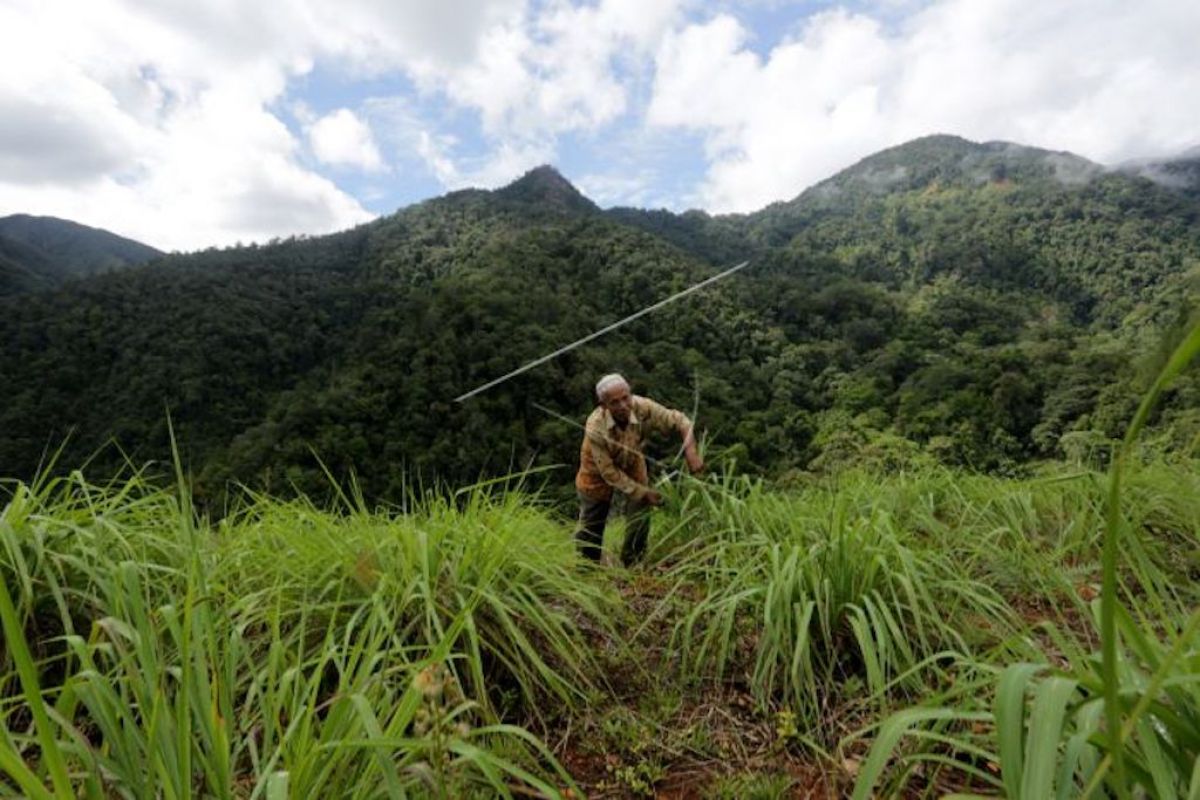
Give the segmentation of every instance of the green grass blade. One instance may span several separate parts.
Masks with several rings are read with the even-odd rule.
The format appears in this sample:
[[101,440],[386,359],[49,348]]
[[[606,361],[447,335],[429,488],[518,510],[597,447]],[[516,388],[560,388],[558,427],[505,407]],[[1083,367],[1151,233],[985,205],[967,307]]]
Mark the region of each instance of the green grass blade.
[[1109,739],[1109,751],[1113,764],[1115,790],[1121,799],[1128,796],[1124,764],[1123,743],[1121,739],[1123,709],[1119,692],[1117,619],[1117,562],[1120,551],[1121,525],[1121,487],[1124,465],[1135,441],[1163,389],[1200,353],[1200,325],[1197,325],[1171,355],[1149,392],[1144,396],[1111,467],[1107,499],[1102,564],[1101,618],[1102,661],[1107,735]]
[[998,749],[1006,793],[1013,798],[1022,796],[1022,777],[1025,771],[1025,709],[1027,689],[1032,678],[1043,669],[1040,665],[1018,664],[1006,668],[1001,676],[994,700],[994,711],[998,742]]
[[35,773],[33,773],[16,752],[9,747],[7,741],[0,741],[0,769],[10,776],[25,793],[34,800],[51,800],[55,795],[46,789]]
[[1020,797],[1026,800],[1036,800],[1054,796],[1053,786],[1060,744],[1068,706],[1077,688],[1077,682],[1068,678],[1052,677],[1042,682],[1037,689],[1030,717]]
[[42,696],[36,669],[10,594],[4,582],[0,580],[0,620],[3,624],[5,644],[16,664],[26,704],[34,720],[41,749],[41,758],[51,777],[55,795],[61,798],[73,798],[74,796],[66,765],[56,739]]
[[966,713],[947,707],[933,708],[914,708],[901,711],[889,717],[880,727],[867,759],[860,769],[851,800],[870,800],[876,784],[883,773],[903,737],[919,724],[932,721],[962,720],[969,721],[990,719],[990,715]]

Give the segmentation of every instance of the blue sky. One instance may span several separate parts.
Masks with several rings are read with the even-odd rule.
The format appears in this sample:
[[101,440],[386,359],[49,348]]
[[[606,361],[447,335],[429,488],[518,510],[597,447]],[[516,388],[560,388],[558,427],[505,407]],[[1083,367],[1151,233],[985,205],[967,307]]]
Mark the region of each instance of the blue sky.
[[[442,93],[423,91],[403,73],[361,78],[335,64],[322,64],[292,81],[278,112],[298,138],[304,138],[304,110],[319,117],[347,108],[371,125],[376,143],[390,168],[374,173],[348,165],[330,165],[310,156],[308,166],[336,181],[375,214],[386,214],[411,203],[442,194],[458,184],[442,180],[431,164],[410,146],[406,130],[395,127],[390,104],[399,103],[431,132],[454,139],[447,152],[467,167],[486,165],[496,142],[485,133],[479,114],[470,109],[448,104]],[[626,93],[629,110],[599,129],[565,130],[553,136],[553,143],[544,150],[545,160],[576,181],[585,182],[602,203],[687,209],[694,189],[704,176],[704,142],[700,134],[647,130],[641,115],[650,99],[654,74],[648,63],[631,63],[615,58],[610,66]],[[754,46],[766,51],[783,26],[795,25],[818,4],[764,3],[747,5],[741,11],[743,22],[755,32]],[[299,116],[295,111],[297,102],[304,108]],[[518,171],[499,180],[517,177]]]
[[[694,189],[704,178],[704,137],[692,131],[647,131],[642,115],[652,96],[654,75],[650,64],[614,60],[612,68],[628,95],[630,110],[600,130],[566,131],[556,136],[548,161],[575,181],[583,181],[601,203],[683,210],[704,205]],[[373,213],[386,214],[411,203],[444,193],[448,187],[425,160],[402,142],[387,142],[388,120],[371,111],[372,100],[403,98],[416,116],[431,123],[440,134],[455,138],[454,155],[467,162],[485,163],[493,146],[483,132],[479,116],[466,109],[447,107],[440,95],[425,95],[402,73],[363,79],[338,68],[337,64],[322,64],[292,82],[286,99],[300,102],[319,117],[347,107],[369,120],[375,115],[375,130],[392,169],[383,174],[367,174],[353,167],[333,168],[312,158],[309,166],[331,178],[361,201]],[[688,7],[683,18],[698,21],[721,14],[733,15],[747,31],[746,49],[766,59],[779,41],[803,30],[804,22],[812,15],[838,8],[839,4],[825,1],[780,0],[763,2],[718,3]],[[869,10],[885,25],[901,21],[900,4],[869,9],[870,4],[850,3],[839,7]],[[279,113],[298,138],[303,136],[304,123],[285,102]]]
[[696,2],[692,0],[342,0],[284,0],[258,5],[226,0],[1,0],[0,16],[0,213],[52,214],[103,227],[166,249],[191,249],[343,228],[466,185],[496,188],[540,163],[552,163],[599,204],[747,212],[788,197],[879,149],[936,131],[1072,151],[1102,163],[1169,154],[1200,144],[1199,4],[1189,0],[1043,0],[909,0]]

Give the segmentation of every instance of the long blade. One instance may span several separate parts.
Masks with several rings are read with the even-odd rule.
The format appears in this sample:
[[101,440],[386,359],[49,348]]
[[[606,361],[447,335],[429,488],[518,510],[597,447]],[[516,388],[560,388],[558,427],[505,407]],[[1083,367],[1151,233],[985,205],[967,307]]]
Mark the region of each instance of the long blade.
[[516,376],[616,329],[638,318],[667,305],[708,285],[724,278],[740,270],[749,264],[748,260],[739,264],[672,295],[632,314],[625,318],[602,328],[548,354],[540,357],[502,376],[480,386],[455,398],[454,402],[460,403],[476,395],[502,383]]

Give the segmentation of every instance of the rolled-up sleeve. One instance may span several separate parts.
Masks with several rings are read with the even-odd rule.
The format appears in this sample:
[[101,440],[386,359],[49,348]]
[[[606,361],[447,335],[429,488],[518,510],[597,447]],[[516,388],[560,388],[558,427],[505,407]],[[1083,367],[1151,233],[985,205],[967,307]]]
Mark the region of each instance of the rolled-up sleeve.
[[670,409],[648,398],[640,397],[636,411],[643,422],[645,428],[650,432],[662,434],[672,431],[686,431],[691,425],[689,418],[682,412],[674,409]]

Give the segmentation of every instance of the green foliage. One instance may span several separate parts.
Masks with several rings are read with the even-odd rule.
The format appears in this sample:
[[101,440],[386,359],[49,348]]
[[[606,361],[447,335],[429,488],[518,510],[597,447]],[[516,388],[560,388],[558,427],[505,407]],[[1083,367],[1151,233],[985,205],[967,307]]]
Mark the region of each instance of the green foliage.
[[[1011,779],[1042,797],[1047,773],[1068,796],[1104,769],[1111,747],[1097,735],[1107,683],[1091,618],[1100,577],[1107,488],[1098,472],[1051,465],[1034,477],[1001,478],[926,465],[894,473],[845,470],[833,475],[795,474],[787,492],[750,477],[724,473],[666,483],[645,571],[596,570],[576,562],[568,523],[507,481],[450,495],[409,491],[404,509],[372,509],[352,490],[333,509],[248,494],[217,523],[193,515],[188,494],[161,491],[141,476],[95,487],[77,474],[16,486],[0,517],[0,610],[6,637],[0,663],[0,786],[34,796],[427,796],[550,795],[573,785],[554,758],[576,770],[580,749],[563,751],[559,742],[585,730],[602,766],[590,775],[595,789],[647,794],[679,785],[681,769],[698,796],[785,796],[793,777],[843,790],[856,773],[886,794],[937,787],[1000,793]],[[1200,477],[1194,462],[1135,464],[1125,476],[1120,670],[1126,776],[1158,797],[1179,786],[1176,765],[1194,758],[1195,616]],[[722,765],[706,778],[693,774],[697,760]]]
[[[682,585],[703,587],[703,595],[674,631],[684,670],[694,678],[723,680],[744,670],[762,705],[780,701],[797,716],[806,738],[821,729],[822,714],[833,704],[848,702],[870,707],[922,684],[923,672],[940,672],[939,663],[1003,638],[1015,624],[1000,597],[982,582],[971,579],[952,558],[921,546],[920,533],[882,507],[862,503],[853,491],[783,497],[752,485],[739,492],[732,487],[716,494],[692,494],[681,513],[689,520],[686,529],[664,542],[657,551],[670,547],[671,575]],[[972,620],[988,618],[990,630],[984,641],[972,635]],[[826,747],[832,743],[817,733],[816,740]]]
[[61,219],[18,214],[0,218],[0,297],[57,286],[70,279],[144,263],[157,259],[164,254],[153,248],[108,232]]
[[776,775],[739,775],[721,779],[717,784],[708,790],[705,796],[706,800],[782,800],[791,796],[791,792],[795,784],[794,779],[784,773]]
[[[461,483],[528,465],[572,464],[579,432],[533,408],[531,400],[582,419],[596,375],[623,370],[641,391],[673,406],[700,409],[702,427],[744,450],[739,468],[755,473],[834,472],[859,463],[908,469],[932,461],[1013,475],[1042,458],[1103,459],[1080,441],[1083,431],[1114,439],[1136,404],[1161,331],[1172,328],[1197,298],[1200,223],[1180,197],[1139,177],[1101,174],[1081,161],[1029,149],[969,143],[944,137],[921,140],[876,156],[788,202],[745,217],[599,210],[551,169],[540,169],[503,190],[457,192],[339,235],[182,255],[0,303],[0,371],[11,388],[0,410],[0,461],[9,475],[32,479],[47,450],[67,441],[61,463],[90,463],[94,475],[168,456],[165,410],[170,409],[200,501],[219,508],[232,480],[275,493],[325,494],[329,486],[319,459],[342,479],[356,472],[367,497],[394,500],[403,494],[404,473]],[[696,281],[736,254],[754,265],[730,280],[458,406],[450,398]],[[1197,431],[1187,412],[1200,394],[1191,377],[1176,389],[1152,424],[1164,449],[1186,447]]]
[[[1192,798],[1200,794],[1200,694],[1197,689],[1200,654],[1196,639],[1200,624],[1193,591],[1180,590],[1142,557],[1148,548],[1121,505],[1133,447],[1162,391],[1200,354],[1200,324],[1192,329],[1167,358],[1151,389],[1144,396],[1112,461],[1105,500],[1101,591],[1093,609],[1098,620],[1099,655],[1068,647],[1066,667],[1054,669],[1032,662],[1006,666],[995,678],[985,677],[949,703],[904,712],[884,722],[855,791],[855,798],[866,798],[904,735],[913,727],[932,721],[975,721],[995,730],[992,737],[956,735],[934,737],[922,729],[915,736],[924,745],[899,760],[941,760],[928,746],[932,742],[999,766],[1000,780],[968,763],[952,765],[1015,798],[1090,797],[1101,789],[1118,797]],[[991,713],[972,709],[990,689],[995,694]],[[1128,575],[1118,575],[1119,559]],[[1188,545],[1195,547],[1195,525]]]
[[[0,659],[0,767],[31,794],[49,776],[57,796],[210,797],[259,796],[284,779],[294,796],[402,797],[410,793],[461,796],[477,790],[508,796],[516,784],[553,796],[569,781],[539,740],[504,719],[534,720],[549,703],[577,708],[596,675],[577,625],[604,630],[610,601],[604,591],[575,579],[573,547],[543,515],[512,497],[495,501],[478,492],[450,500],[429,497],[403,517],[351,507],[335,512],[259,498],[215,527],[191,516],[184,498],[148,487],[140,478],[99,488],[76,477],[36,486],[18,485],[0,520],[0,601],[6,646]],[[34,727],[20,724],[32,712]]]

